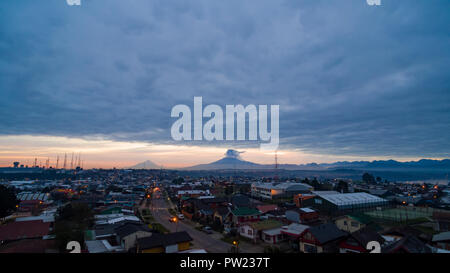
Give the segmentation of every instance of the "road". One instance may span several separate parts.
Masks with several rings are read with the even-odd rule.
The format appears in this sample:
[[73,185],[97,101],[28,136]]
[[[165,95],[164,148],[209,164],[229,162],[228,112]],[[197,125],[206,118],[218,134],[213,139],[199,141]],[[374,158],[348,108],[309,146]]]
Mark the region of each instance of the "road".
[[195,248],[205,249],[207,252],[214,253],[226,253],[231,249],[231,245],[219,239],[214,238],[213,235],[207,234],[203,232],[196,229],[192,226],[183,222],[189,220],[181,220],[176,223],[170,222],[169,220],[172,216],[168,211],[168,205],[166,201],[161,198],[159,199],[154,199],[153,202],[152,214],[156,221],[161,224],[172,232],[181,231],[186,231],[193,239],[193,243]]

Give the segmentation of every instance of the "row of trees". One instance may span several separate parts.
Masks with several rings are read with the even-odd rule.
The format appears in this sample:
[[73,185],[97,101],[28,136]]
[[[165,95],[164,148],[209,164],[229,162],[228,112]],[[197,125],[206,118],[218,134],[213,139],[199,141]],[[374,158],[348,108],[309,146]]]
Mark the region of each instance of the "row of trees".
[[87,204],[69,203],[69,204],[59,208],[57,214],[55,222],[54,233],[58,248],[62,251],[66,250],[67,243],[71,241],[76,241],[83,245],[84,239],[84,232],[92,226],[94,222],[94,215],[92,211]]
[[0,219],[10,215],[16,210],[16,206],[20,203],[18,199],[17,201],[16,194],[13,188],[8,188],[2,185],[0,185]]

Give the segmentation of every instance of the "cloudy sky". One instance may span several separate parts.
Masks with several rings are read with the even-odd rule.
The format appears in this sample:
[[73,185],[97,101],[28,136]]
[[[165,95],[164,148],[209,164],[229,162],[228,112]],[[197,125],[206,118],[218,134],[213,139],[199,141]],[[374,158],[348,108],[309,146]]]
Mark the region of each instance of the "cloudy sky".
[[172,107],[177,104],[193,105],[193,96],[203,96],[203,104],[251,104],[280,105],[280,162],[285,163],[329,162],[336,160],[445,158],[450,156],[450,2],[446,0],[382,0],[382,6],[368,6],[365,0],[226,0],[82,0],[82,6],[68,6],[65,0],[1,0],[0,8],[0,166],[9,165],[14,160],[31,163],[34,158],[54,160],[57,154],[80,152],[88,167],[126,166],[148,159],[167,166],[184,166],[212,161],[222,156],[228,147],[245,150],[244,159],[271,164],[274,155],[262,152],[252,143],[203,142],[197,143],[171,141],[170,128],[175,120],[169,116]]

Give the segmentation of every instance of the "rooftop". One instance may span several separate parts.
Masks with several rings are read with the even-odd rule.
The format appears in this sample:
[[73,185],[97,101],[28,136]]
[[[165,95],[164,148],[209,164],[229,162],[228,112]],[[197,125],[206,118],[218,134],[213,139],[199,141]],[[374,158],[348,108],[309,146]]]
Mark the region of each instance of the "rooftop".
[[188,242],[193,240],[191,236],[185,231],[181,231],[183,232],[178,232],[166,234],[155,233],[148,237],[139,238],[137,241],[140,248],[142,249],[146,249],[158,247],[165,247],[170,245],[174,245],[179,243]]
[[259,210],[251,208],[245,207],[241,207],[232,211],[232,214],[236,216],[243,216],[258,215],[262,213]]
[[328,194],[322,195],[318,195],[322,198],[338,206],[351,205],[363,204],[370,203],[383,203],[388,201],[384,199],[367,193],[361,192],[357,192],[359,193]]

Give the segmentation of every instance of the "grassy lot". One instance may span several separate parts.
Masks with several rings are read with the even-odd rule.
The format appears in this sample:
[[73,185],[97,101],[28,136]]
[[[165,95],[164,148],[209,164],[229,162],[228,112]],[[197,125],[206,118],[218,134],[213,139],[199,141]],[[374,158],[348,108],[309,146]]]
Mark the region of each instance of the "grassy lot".
[[366,212],[365,214],[375,218],[379,218],[389,220],[401,222],[408,222],[414,220],[418,220],[423,222],[423,219],[430,216],[430,213],[423,211],[417,211],[405,209],[386,209],[388,210]]
[[236,235],[238,236],[224,236],[220,239],[223,241],[232,245],[233,241],[242,242],[252,243],[254,242],[250,239],[242,236]]
[[161,233],[169,233],[170,231],[161,224],[159,223],[151,223],[153,224],[149,224],[149,228],[151,228],[160,232]]

